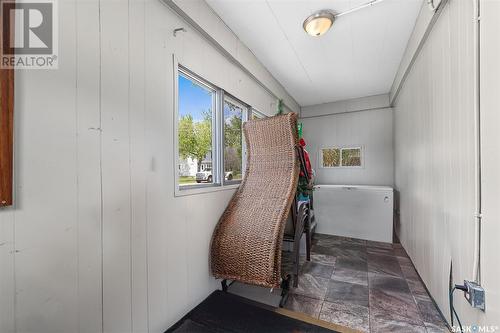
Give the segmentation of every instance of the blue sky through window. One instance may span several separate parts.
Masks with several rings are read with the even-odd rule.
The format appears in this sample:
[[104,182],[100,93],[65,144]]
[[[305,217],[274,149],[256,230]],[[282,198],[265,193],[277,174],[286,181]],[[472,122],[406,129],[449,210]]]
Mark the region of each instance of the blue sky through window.
[[183,116],[191,114],[195,122],[203,120],[203,112],[208,110],[212,111],[212,102],[213,92],[195,83],[182,75],[179,75],[179,80],[178,84],[179,90],[179,119]]
[[232,118],[234,117],[242,119],[242,109],[238,106],[234,105],[234,104],[227,101],[225,101],[224,106],[224,119],[225,123],[229,124],[230,123]]

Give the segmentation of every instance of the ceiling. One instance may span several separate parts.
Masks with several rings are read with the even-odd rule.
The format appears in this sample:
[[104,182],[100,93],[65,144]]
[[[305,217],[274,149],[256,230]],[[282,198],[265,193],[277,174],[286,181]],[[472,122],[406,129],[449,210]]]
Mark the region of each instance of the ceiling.
[[302,30],[302,23],[305,18],[315,11],[322,9],[331,9],[338,13],[368,2],[368,0],[205,0],[220,17],[296,100],[302,106],[317,104],[387,93],[390,89],[422,4],[422,0],[388,0],[338,18],[328,33],[320,37],[311,37]]

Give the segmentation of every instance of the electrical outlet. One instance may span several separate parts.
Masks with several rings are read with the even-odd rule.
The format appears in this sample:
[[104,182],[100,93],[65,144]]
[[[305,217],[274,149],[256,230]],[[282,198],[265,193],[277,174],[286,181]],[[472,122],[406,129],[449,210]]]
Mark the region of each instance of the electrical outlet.
[[480,309],[484,311],[485,309],[485,291],[483,287],[476,283],[471,281],[464,280],[464,285],[467,289],[467,291],[464,291],[464,296],[470,304],[472,307]]

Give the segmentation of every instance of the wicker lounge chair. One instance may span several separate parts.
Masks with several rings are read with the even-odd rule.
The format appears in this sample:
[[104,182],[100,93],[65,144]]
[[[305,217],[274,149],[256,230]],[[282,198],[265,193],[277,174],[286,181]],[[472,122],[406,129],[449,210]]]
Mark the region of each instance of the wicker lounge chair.
[[243,124],[247,147],[247,163],[245,177],[237,191],[227,207],[214,231],[211,247],[211,264],[212,274],[217,278],[223,279],[223,290],[227,279],[270,288],[279,287],[282,281],[281,268],[281,253],[285,223],[296,193],[299,170],[299,162],[296,149],[298,143],[296,114],[290,114],[252,121]]

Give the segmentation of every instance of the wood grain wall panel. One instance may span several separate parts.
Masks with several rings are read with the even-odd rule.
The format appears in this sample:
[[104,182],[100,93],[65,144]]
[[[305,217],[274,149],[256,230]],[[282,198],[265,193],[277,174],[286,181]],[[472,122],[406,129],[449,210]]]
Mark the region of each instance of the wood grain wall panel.
[[76,9],[74,0],[59,3],[59,25],[64,28],[59,29],[59,56],[61,60],[58,70],[16,70],[15,101],[16,105],[15,170],[16,178],[15,231],[15,332],[76,332],[78,325],[78,226],[77,220],[78,204],[77,162],[76,113]]
[[130,139],[129,72],[129,8],[128,1],[105,0],[100,2],[101,52],[101,106],[102,154],[101,158],[102,176],[103,252],[103,331],[108,332],[132,332],[131,265],[131,206]]
[[134,14],[129,16],[129,64],[130,82],[129,86],[130,134],[130,160],[131,212],[131,273],[132,325],[132,332],[148,332],[148,311],[147,238],[147,208],[146,185],[147,155],[145,126],[146,116],[144,107],[145,103],[145,55],[146,51],[145,28],[145,18],[146,0],[129,0],[129,12]]
[[0,332],[11,333],[15,333],[15,247],[15,231],[14,227],[15,217],[14,211],[10,208],[3,208],[0,214],[0,300]]
[[[147,218],[148,228],[148,288],[150,332],[160,331],[178,316],[186,311],[187,283],[186,249],[181,244],[187,244],[186,219],[183,206],[173,198],[174,189],[173,164],[171,159],[174,155],[173,145],[163,144],[165,142],[173,142],[174,117],[169,108],[173,105],[173,92],[174,86],[172,56],[169,51],[174,49],[182,42],[169,33],[175,27],[183,26],[181,20],[175,17],[167,21],[162,21],[161,28],[164,34],[153,33],[158,29],[157,24],[168,9],[159,2],[147,4],[145,16],[149,19],[145,21],[146,27],[145,40],[148,50],[145,55],[145,100],[147,152],[147,196],[148,214]],[[165,73],[165,76],[155,76],[155,72]],[[179,261],[173,262],[169,260],[169,255]],[[165,94],[163,99],[154,97]],[[168,287],[175,284],[176,288]]]
[[77,59],[76,68],[76,127],[77,148],[76,155],[78,172],[77,176],[78,190],[77,197],[78,209],[76,215],[78,227],[78,332],[83,333],[97,333],[102,331],[102,277],[101,260],[102,256],[101,177],[101,138],[100,87],[99,0],[76,1],[76,55]]
[[[13,207],[6,207],[13,205],[14,190],[13,185],[14,155],[14,69],[4,69],[0,71],[0,211],[0,319],[0,332],[11,333],[15,333],[15,223],[15,215]],[[3,31],[9,27],[2,27]]]
[[0,72],[0,207],[9,206],[13,204],[13,149],[14,109],[14,69],[1,69]]
[[13,176],[14,124],[14,69],[4,69],[0,71],[0,208],[3,212],[0,215],[0,332],[12,333],[15,329],[15,312],[14,308],[15,300],[15,244],[14,213],[11,207],[6,207],[13,205]]
[[482,271],[482,283],[486,291],[486,311],[480,322],[485,325],[498,326],[500,315],[500,267],[498,263],[498,237],[500,233],[500,224],[499,220],[500,212],[500,127],[500,33],[500,1],[481,0],[481,107],[482,175],[482,212],[483,216],[482,233],[482,259],[481,263]]

